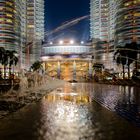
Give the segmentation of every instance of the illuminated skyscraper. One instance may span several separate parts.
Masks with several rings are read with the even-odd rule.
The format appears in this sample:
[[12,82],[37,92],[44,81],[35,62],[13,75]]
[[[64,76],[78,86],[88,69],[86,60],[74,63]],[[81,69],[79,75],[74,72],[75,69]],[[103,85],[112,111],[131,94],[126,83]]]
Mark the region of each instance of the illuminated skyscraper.
[[25,9],[26,4],[25,3],[23,0],[14,0],[16,1],[10,0],[1,0],[0,3],[0,47],[4,47],[5,49],[12,50],[16,50],[18,53],[20,50],[22,40],[22,36],[21,32],[25,29],[21,29],[26,27],[24,25],[25,23],[25,21],[21,17],[22,13]]
[[38,60],[39,60],[41,53],[41,48],[42,42],[44,39],[44,0],[27,0],[27,44],[32,44],[27,46],[30,47],[26,49],[28,49],[28,53],[29,53],[27,57],[28,60],[27,61],[28,64],[26,65],[29,65]]
[[99,40],[102,41],[108,41],[109,37],[108,31],[109,19],[109,7],[108,0],[91,0],[90,3],[90,18],[91,16],[90,21],[90,35],[91,39],[99,41]]
[[109,45],[111,49],[115,48],[112,46],[114,46],[115,34],[115,21],[116,7],[115,0],[109,0],[109,28],[108,26],[109,30]]
[[115,4],[115,0],[91,0],[90,3],[90,38],[95,42],[99,41],[108,42],[109,46],[112,45],[109,43],[114,41],[114,35],[115,19]]
[[115,30],[116,28],[115,37],[115,46],[120,45],[124,46],[126,43],[130,43],[134,41],[140,44],[140,0],[117,0],[116,3],[117,8],[115,9],[117,10],[116,13],[116,25]]
[[114,0],[90,0],[90,37],[94,43],[95,51],[98,51],[100,48],[100,52],[98,53],[94,53],[96,54],[95,57],[96,61],[97,61],[100,63],[104,63],[105,66],[109,68],[112,60],[112,55],[111,50],[113,49],[114,43],[114,31],[115,23],[114,25],[115,7]]
[[[34,62],[34,61],[39,60],[40,56],[42,42],[44,39],[44,0],[1,0],[0,3],[0,47],[3,47],[8,50],[16,50],[19,55],[19,58],[20,64],[27,65],[27,59],[29,59],[28,62],[28,66]],[[30,46],[27,44],[31,44]]]
[[19,8],[19,12],[20,16],[19,16],[21,20],[20,26],[21,30],[20,35],[20,41],[21,39],[20,44],[20,53],[19,54],[20,58],[20,62],[21,66],[24,66],[25,64],[25,50],[26,46],[27,42],[26,44],[27,40],[27,5],[26,0],[19,0],[21,8],[20,10]]

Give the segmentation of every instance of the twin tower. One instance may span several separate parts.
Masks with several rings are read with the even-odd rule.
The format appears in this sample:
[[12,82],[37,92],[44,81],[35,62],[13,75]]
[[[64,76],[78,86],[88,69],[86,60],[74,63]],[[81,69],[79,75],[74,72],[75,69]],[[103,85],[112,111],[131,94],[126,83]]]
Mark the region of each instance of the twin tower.
[[90,36],[95,42],[100,41],[104,41],[108,43],[110,47],[111,46],[119,46],[117,45],[125,46],[126,43],[137,42],[139,45],[140,41],[140,19],[139,21],[140,15],[140,0],[90,0]]
[[[44,0],[0,0],[0,47],[4,47],[5,49],[12,50],[16,50],[19,55],[20,63],[23,67],[29,65],[29,63],[33,63],[34,61],[39,59],[41,51],[41,44],[43,39],[44,41]],[[26,54],[27,55],[29,56],[27,58]]]

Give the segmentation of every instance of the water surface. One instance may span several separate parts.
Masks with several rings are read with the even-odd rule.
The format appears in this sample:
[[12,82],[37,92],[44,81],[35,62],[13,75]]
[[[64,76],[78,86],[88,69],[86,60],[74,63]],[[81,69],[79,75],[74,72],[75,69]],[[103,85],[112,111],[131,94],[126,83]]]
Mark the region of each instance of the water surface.
[[[129,90],[125,86],[125,93],[123,87],[115,86],[85,84],[79,83],[81,84],[67,84],[63,87],[56,90],[48,94],[40,101],[31,105],[25,107],[15,113],[12,114],[8,117],[0,120],[0,140],[129,140],[140,140],[140,127],[137,127],[134,117],[130,119],[127,119],[126,115],[121,115],[122,112],[125,112],[126,108],[131,115],[131,107],[128,107],[134,104],[139,108],[139,97],[137,93],[134,88]],[[139,113],[138,109],[133,111]],[[132,96],[126,96],[130,94]],[[138,116],[136,120],[139,120]],[[120,114],[117,112],[121,112]]]

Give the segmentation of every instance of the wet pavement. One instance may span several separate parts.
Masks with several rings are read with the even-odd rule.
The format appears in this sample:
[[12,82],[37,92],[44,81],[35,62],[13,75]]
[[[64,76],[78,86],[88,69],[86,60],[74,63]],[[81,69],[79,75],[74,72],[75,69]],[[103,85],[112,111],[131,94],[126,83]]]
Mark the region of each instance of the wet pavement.
[[140,140],[140,124],[139,126],[140,119],[140,92],[139,88],[118,86],[103,85],[93,84],[85,84],[79,83],[73,84],[66,84],[63,88],[59,88],[56,90],[48,94],[40,101],[31,105],[27,106],[16,112],[12,114],[8,117],[0,120],[0,140],[129,140]]
[[103,106],[112,111],[118,114],[137,126],[140,127],[140,88],[136,87],[126,86],[121,86],[103,85],[94,85],[93,92],[92,92],[93,94],[92,95],[94,99],[95,100]]

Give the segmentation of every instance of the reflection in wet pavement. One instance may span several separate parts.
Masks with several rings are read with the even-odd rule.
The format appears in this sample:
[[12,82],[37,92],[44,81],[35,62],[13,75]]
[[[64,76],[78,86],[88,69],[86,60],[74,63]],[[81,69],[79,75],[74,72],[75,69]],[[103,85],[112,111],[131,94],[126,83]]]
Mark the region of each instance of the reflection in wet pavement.
[[129,121],[133,122],[135,125],[140,127],[140,92],[140,88],[137,87],[121,86],[99,85],[94,85],[94,86],[92,94],[93,93],[92,95],[94,99],[95,100],[105,107],[112,111],[116,111],[115,112],[123,117]]
[[[68,84],[63,87],[56,90],[48,94],[39,102],[26,107],[6,118],[0,121],[0,140],[62,140],[126,140],[130,139],[139,140],[140,138],[140,128],[127,121],[121,117],[117,115],[113,112],[124,112],[124,110],[129,110],[129,103],[134,103],[139,109],[140,101],[138,95],[134,88],[130,90],[126,88],[124,93],[124,87],[114,86],[110,86],[87,84]],[[101,106],[104,106],[110,110],[108,110]],[[131,92],[128,94],[129,90]],[[95,103],[94,99],[97,101]],[[135,112],[136,109],[132,111]],[[100,104],[96,103],[99,102]]]

